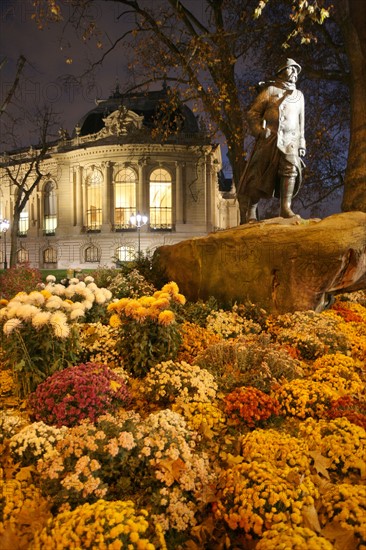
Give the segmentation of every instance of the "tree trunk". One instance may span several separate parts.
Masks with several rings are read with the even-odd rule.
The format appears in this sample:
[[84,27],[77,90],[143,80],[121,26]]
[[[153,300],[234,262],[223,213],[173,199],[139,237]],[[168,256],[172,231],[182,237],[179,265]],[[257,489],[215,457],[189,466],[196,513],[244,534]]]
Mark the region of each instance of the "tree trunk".
[[20,210],[15,207],[13,214],[13,218],[11,226],[10,239],[11,244],[10,253],[10,259],[9,263],[10,267],[15,267],[17,264],[17,239],[19,230]]
[[344,17],[341,25],[350,66],[351,74],[351,113],[349,153],[345,179],[345,186],[342,207],[343,211],[353,211],[357,210],[366,212],[366,24],[366,0],[343,0]]

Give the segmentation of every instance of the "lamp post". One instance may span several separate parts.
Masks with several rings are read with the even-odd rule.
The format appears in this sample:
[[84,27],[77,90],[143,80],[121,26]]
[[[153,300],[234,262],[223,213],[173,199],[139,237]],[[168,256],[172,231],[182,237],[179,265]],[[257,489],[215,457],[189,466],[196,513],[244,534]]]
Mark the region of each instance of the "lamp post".
[[141,227],[147,224],[148,218],[146,215],[142,215],[139,213],[135,214],[137,215],[132,215],[130,218],[130,223],[136,227],[137,227],[138,235],[138,259],[140,259],[141,247],[141,240],[140,233]]
[[9,229],[10,225],[10,224],[9,220],[5,219],[2,219],[0,222],[0,229],[1,231],[4,235],[4,269],[7,269],[7,255],[6,236],[7,230]]

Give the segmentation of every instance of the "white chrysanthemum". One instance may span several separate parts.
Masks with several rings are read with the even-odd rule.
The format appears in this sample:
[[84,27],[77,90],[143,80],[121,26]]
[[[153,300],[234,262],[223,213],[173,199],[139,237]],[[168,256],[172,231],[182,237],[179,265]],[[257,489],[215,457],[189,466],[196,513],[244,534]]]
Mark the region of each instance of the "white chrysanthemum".
[[74,277],[75,278],[71,278],[69,281],[69,284],[74,285],[78,284],[79,283],[79,279]]
[[67,312],[68,312],[72,309],[73,303],[69,301],[65,300],[63,300],[62,303],[62,309]]
[[110,300],[112,297],[112,293],[109,289],[103,288],[99,289],[102,291],[106,299],[106,300]]
[[87,285],[87,288],[94,292],[98,289],[98,286],[93,282],[92,282]]
[[14,319],[10,319],[4,324],[3,331],[5,335],[9,336],[14,330],[18,329],[22,326],[22,322],[20,319],[12,318]]
[[73,320],[77,319],[77,318],[85,316],[85,311],[79,308],[77,309],[73,309],[70,314],[70,319]]
[[98,289],[95,293],[95,299],[96,303],[100,304],[104,304],[106,301],[106,297],[102,291],[102,289]]
[[27,304],[23,304],[18,306],[17,316],[25,320],[30,320],[35,314],[39,312],[39,308],[33,305]]
[[79,302],[74,302],[71,306],[71,310],[73,311],[79,309],[83,311],[84,311],[84,301],[83,303],[78,301]]
[[18,307],[19,309],[19,304],[12,301],[10,301],[6,309],[7,311],[7,315],[8,319],[10,319],[16,317],[17,317]]
[[85,300],[92,302],[94,302],[94,294],[89,288],[85,288],[83,294]]
[[62,306],[62,299],[58,296],[54,295],[49,298],[46,303],[46,308],[49,309],[60,309]]
[[70,332],[70,328],[68,324],[63,324],[65,325],[54,325],[53,328],[54,333],[56,337],[63,339],[65,339],[69,336]]
[[45,301],[45,297],[38,291],[33,291],[29,293],[30,303],[32,303],[35,305],[39,306],[43,305]]
[[26,292],[22,291],[21,291],[14,296],[11,301],[14,302],[23,303],[27,302],[28,298],[28,294]]
[[80,281],[75,285],[78,292],[80,289],[84,289],[86,286],[85,282],[84,281]]
[[65,287],[63,284],[59,283],[57,284],[55,284],[51,291],[52,291],[53,294],[59,296],[63,296],[65,292]]
[[51,315],[50,319],[50,323],[53,329],[56,336],[61,338],[65,338],[69,335],[70,329],[67,323],[67,319],[66,315],[62,312],[60,311],[56,311]]
[[74,296],[75,292],[75,285],[69,285],[69,286],[65,288],[64,294],[66,298],[70,299]]
[[86,300],[83,302],[83,306],[85,309],[86,310],[90,310],[93,306],[94,297],[93,296],[93,301]]
[[92,276],[88,275],[89,276],[86,276],[84,280],[86,284],[91,283],[93,283],[94,282],[94,278]]
[[56,282],[56,277],[53,275],[48,275],[46,278],[46,282],[48,283],[52,283]]
[[36,328],[40,328],[48,324],[49,321],[51,316],[51,312],[45,311],[40,311],[34,315],[32,319],[32,325]]

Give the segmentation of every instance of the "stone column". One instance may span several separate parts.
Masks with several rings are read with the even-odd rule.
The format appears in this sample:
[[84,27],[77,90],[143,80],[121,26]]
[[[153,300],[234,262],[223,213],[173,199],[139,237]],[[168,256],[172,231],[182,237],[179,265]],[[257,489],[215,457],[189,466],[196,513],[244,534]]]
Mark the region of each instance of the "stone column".
[[79,165],[77,176],[77,187],[79,190],[80,204],[78,220],[82,228],[86,226],[86,222],[87,218],[86,213],[87,198],[86,193],[87,193],[86,188],[86,182],[84,179],[83,167]]
[[213,183],[213,173],[211,161],[211,155],[207,154],[205,157],[204,167],[205,165],[205,174],[206,196],[206,225],[208,231],[212,231],[214,224],[213,213],[214,215],[213,208],[213,187],[212,189]]
[[175,217],[175,225],[177,226],[184,223],[184,211],[183,207],[184,203],[183,193],[182,176],[182,170],[184,163],[178,161],[175,163],[176,169],[176,175],[175,196],[175,200],[173,206],[175,209],[175,215],[173,219],[173,222]]
[[112,222],[111,215],[111,199],[112,183],[111,179],[112,167],[112,163],[109,161],[105,161],[107,162],[102,163],[103,175],[103,181],[102,204],[102,230],[106,231],[110,231]]
[[136,208],[136,212],[138,211],[142,214],[148,214],[147,209],[148,211],[149,200],[146,201],[146,190],[144,193],[145,185],[145,170],[146,162],[144,159],[140,159],[138,163],[138,180],[137,187]]

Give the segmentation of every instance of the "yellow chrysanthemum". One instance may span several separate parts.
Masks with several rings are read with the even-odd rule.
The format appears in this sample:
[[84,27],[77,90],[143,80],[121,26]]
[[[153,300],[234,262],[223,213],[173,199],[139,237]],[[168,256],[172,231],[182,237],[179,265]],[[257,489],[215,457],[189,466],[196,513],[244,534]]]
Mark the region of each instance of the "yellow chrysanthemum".
[[136,311],[140,306],[139,301],[135,299],[130,299],[124,308],[125,314],[128,316],[135,316],[133,315],[137,312]]
[[134,313],[133,317],[138,320],[143,321],[144,321],[149,314],[149,309],[145,307],[140,305],[139,308],[138,306],[134,312]]
[[155,309],[163,309],[169,306],[170,302],[170,301],[168,298],[164,297],[158,297],[154,302],[151,307],[152,307]]
[[159,299],[165,299],[169,301],[170,303],[170,294],[167,292],[160,291],[156,291],[155,293],[154,291],[153,297],[158,300]]
[[162,310],[164,311],[160,312],[158,319],[158,322],[160,325],[167,326],[174,322],[175,318],[175,316],[173,312],[169,310]]
[[149,307],[153,305],[155,302],[155,300],[153,296],[144,296],[139,299],[140,304],[145,307]]
[[121,326],[122,322],[120,318],[117,314],[113,314],[110,318],[109,323],[111,327],[116,328],[120,326]]
[[171,281],[163,286],[162,288],[162,292],[165,292],[170,294],[171,295],[177,295],[179,292],[179,288],[177,284],[173,281]]
[[52,295],[52,293],[45,289],[41,290],[40,292],[44,297],[47,301]]
[[173,297],[174,301],[180,304],[180,305],[184,305],[186,303],[186,299],[184,295],[179,293]]

